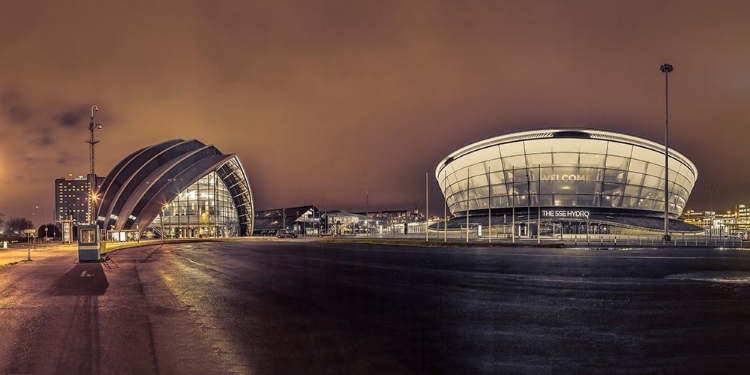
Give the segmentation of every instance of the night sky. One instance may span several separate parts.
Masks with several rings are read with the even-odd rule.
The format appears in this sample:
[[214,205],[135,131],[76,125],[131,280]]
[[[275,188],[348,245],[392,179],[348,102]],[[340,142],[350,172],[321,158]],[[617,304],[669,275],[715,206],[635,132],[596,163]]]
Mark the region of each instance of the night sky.
[[105,176],[116,163],[136,149],[174,138],[197,139],[239,156],[248,173],[257,209],[313,204],[328,209],[364,211],[367,189],[371,209],[425,208],[425,172],[430,174],[430,212],[442,215],[442,197],[433,173],[439,160],[469,143],[501,134],[538,128],[594,128],[626,133],[664,143],[664,75],[658,68],[664,61],[675,65],[670,77],[670,145],[693,161],[700,172],[687,209],[708,210],[710,186],[715,183],[713,208],[724,212],[739,203],[750,204],[750,2],[744,1],[391,1],[20,1],[0,0],[0,211],[6,216],[26,216],[39,226],[54,208],[54,178],[88,173],[88,123],[91,104],[99,105],[96,173]]

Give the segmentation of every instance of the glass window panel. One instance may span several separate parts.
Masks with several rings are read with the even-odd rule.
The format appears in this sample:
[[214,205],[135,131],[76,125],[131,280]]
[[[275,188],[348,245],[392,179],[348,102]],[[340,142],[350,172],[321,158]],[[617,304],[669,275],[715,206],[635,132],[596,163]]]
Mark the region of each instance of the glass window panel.
[[627,158],[631,157],[633,147],[632,145],[615,142],[610,142],[607,152],[608,156],[622,156]]
[[500,157],[497,147],[487,147],[489,148],[484,148],[476,151],[471,154],[477,160],[481,160],[483,161],[498,158]]
[[450,162],[449,166],[451,167],[454,172],[457,172],[468,166],[470,164],[472,164],[472,161],[468,158],[464,156],[460,156]]
[[558,138],[560,139],[555,139],[552,147],[555,153],[566,152],[578,153],[580,150],[581,141],[576,139],[572,139]]
[[659,177],[663,177],[664,172],[664,168],[661,164],[649,163],[647,169],[647,174],[653,176]]
[[646,177],[644,174],[638,173],[631,171],[627,174],[627,180],[628,184],[633,185],[639,185],[637,186],[643,185],[644,178]]
[[569,180],[572,178],[577,180],[579,173],[579,169],[577,165],[566,165],[568,166],[554,165],[556,166],[552,169],[552,173],[548,176],[552,180],[560,180],[562,179]]
[[664,209],[664,204],[663,200],[652,200],[648,203],[650,204],[652,210],[659,211],[663,211]]
[[610,142],[603,140],[599,140],[593,139],[587,141],[586,146],[584,151],[595,154],[605,155],[607,151],[608,143]]
[[525,142],[525,149],[527,154],[534,154],[545,153],[549,154],[552,153],[554,147],[557,141],[556,139],[540,139],[532,142]]
[[663,163],[664,158],[664,154],[656,152],[652,150],[640,147],[634,147],[632,157],[636,159],[644,161],[648,163],[655,163],[659,164]]
[[604,181],[609,182],[618,182],[623,183],[626,181],[625,178],[626,174],[624,171],[620,170],[610,169],[606,169],[605,172]]
[[473,189],[475,196],[480,207],[487,207],[489,203],[489,188],[487,187],[480,187],[482,188],[477,188]]
[[637,208],[638,202],[638,197],[625,195],[622,200],[621,207],[622,208]]
[[600,182],[582,181],[577,181],[575,185],[576,191],[579,194],[594,194],[600,192],[601,184]]
[[687,197],[687,193],[685,189],[679,186],[676,186],[674,190],[672,192],[673,195],[680,197]]
[[521,155],[524,155],[524,147],[522,142],[513,142],[505,144],[499,146],[500,152],[503,157],[509,157]]
[[638,197],[641,195],[641,187],[637,185],[626,185],[624,190],[624,194],[625,196]]
[[504,184],[498,185],[496,184],[491,186],[491,192],[493,196],[502,196],[507,195],[507,190],[505,185]]
[[646,173],[646,164],[644,161],[638,160],[633,159],[632,161],[631,159],[629,166],[629,170],[632,172],[642,173]]
[[646,175],[644,178],[643,185],[647,187],[656,188],[663,186],[663,179],[650,175]]
[[[470,177],[483,176],[484,176],[486,172],[483,164],[476,164],[469,167],[468,168]],[[466,171],[463,172],[466,173]]]
[[518,156],[513,156],[504,158],[503,163],[504,161],[505,169],[508,170],[513,168],[518,169],[525,168],[526,166],[525,157],[522,155]]
[[512,184],[514,191],[515,195],[525,195],[528,191],[528,186],[526,182],[522,182],[524,183],[520,183]]
[[623,158],[624,157],[608,155],[606,159],[606,167],[609,168],[626,169],[627,165],[627,159]]
[[541,194],[538,199],[539,199],[539,205],[543,207],[548,207],[553,206],[553,195],[551,194]]
[[555,192],[555,181],[541,181],[540,184],[540,193],[543,194],[551,194]]
[[579,153],[555,153],[552,157],[553,161],[555,165],[565,164],[569,164],[578,165],[578,161]]
[[541,154],[533,154],[527,155],[527,158],[529,165],[551,165],[552,163],[552,155],[549,153],[543,153]]
[[646,199],[653,199],[657,196],[658,192],[657,189],[649,187],[643,187],[641,190],[640,197]]
[[585,181],[603,181],[604,169],[596,168],[590,168],[580,167],[578,173],[584,176]]
[[597,154],[582,153],[580,156],[580,164],[582,165],[596,167],[603,167],[605,158],[604,155]]
[[575,193],[576,191],[576,187],[577,181],[555,181],[554,186],[555,192],[559,194],[561,193],[564,194],[568,194]]
[[503,167],[499,160],[487,161],[486,165],[491,175],[492,183],[503,183]]
[[487,186],[488,183],[486,175],[482,174],[481,174],[471,178],[470,183],[472,188],[484,186]]
[[581,206],[595,206],[595,197],[594,195],[584,194],[579,194],[578,197],[578,205]]
[[612,183],[604,183],[604,185],[603,190],[604,188],[603,194],[607,196],[616,195],[614,194],[621,195],[622,193],[622,189],[623,185],[622,184]]
[[508,207],[510,203],[508,200],[507,196],[494,196],[492,199],[492,206],[493,208],[502,207]]
[[555,194],[554,197],[554,206],[576,206],[577,202],[576,195],[572,194]]

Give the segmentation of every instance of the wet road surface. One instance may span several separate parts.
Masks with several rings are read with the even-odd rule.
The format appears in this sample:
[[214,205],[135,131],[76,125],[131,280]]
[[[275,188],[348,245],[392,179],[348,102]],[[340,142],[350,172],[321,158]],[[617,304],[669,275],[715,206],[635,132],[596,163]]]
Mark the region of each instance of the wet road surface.
[[210,242],[143,247],[118,251],[107,264],[76,264],[74,254],[0,269],[0,373],[115,374],[240,374],[577,373],[647,373],[670,374],[697,373],[749,373],[750,364],[750,308],[750,251],[691,249],[600,250],[508,248],[421,248],[331,244],[291,240],[261,243]]

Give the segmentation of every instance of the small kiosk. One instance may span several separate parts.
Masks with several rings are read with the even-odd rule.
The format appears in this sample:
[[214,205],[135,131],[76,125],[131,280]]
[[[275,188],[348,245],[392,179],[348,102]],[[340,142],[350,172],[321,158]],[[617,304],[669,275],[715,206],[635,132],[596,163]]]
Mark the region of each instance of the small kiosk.
[[79,262],[86,262],[99,261],[100,257],[100,246],[98,229],[98,225],[88,224],[82,224],[78,226],[78,246]]

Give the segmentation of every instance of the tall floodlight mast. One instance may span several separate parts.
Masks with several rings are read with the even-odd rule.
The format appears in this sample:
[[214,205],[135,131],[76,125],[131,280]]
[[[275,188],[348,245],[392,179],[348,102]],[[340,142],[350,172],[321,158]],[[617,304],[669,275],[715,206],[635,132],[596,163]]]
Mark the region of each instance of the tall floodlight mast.
[[96,105],[92,105],[91,110],[91,114],[89,126],[90,138],[86,143],[89,143],[90,147],[90,171],[88,176],[89,192],[89,224],[96,224],[96,210],[95,206],[96,202],[96,185],[94,145],[100,141],[95,140],[94,133],[94,129],[102,129],[101,124],[94,122],[94,112],[99,110]]
[[673,65],[666,63],[661,65],[660,69],[665,75],[665,108],[666,112],[665,125],[665,173],[664,192],[665,196],[664,214],[664,241],[670,241],[671,237],[669,233],[669,189],[668,191],[669,181],[668,177],[669,173],[669,158],[668,135],[669,105],[669,100],[668,77],[669,73],[673,71]]

